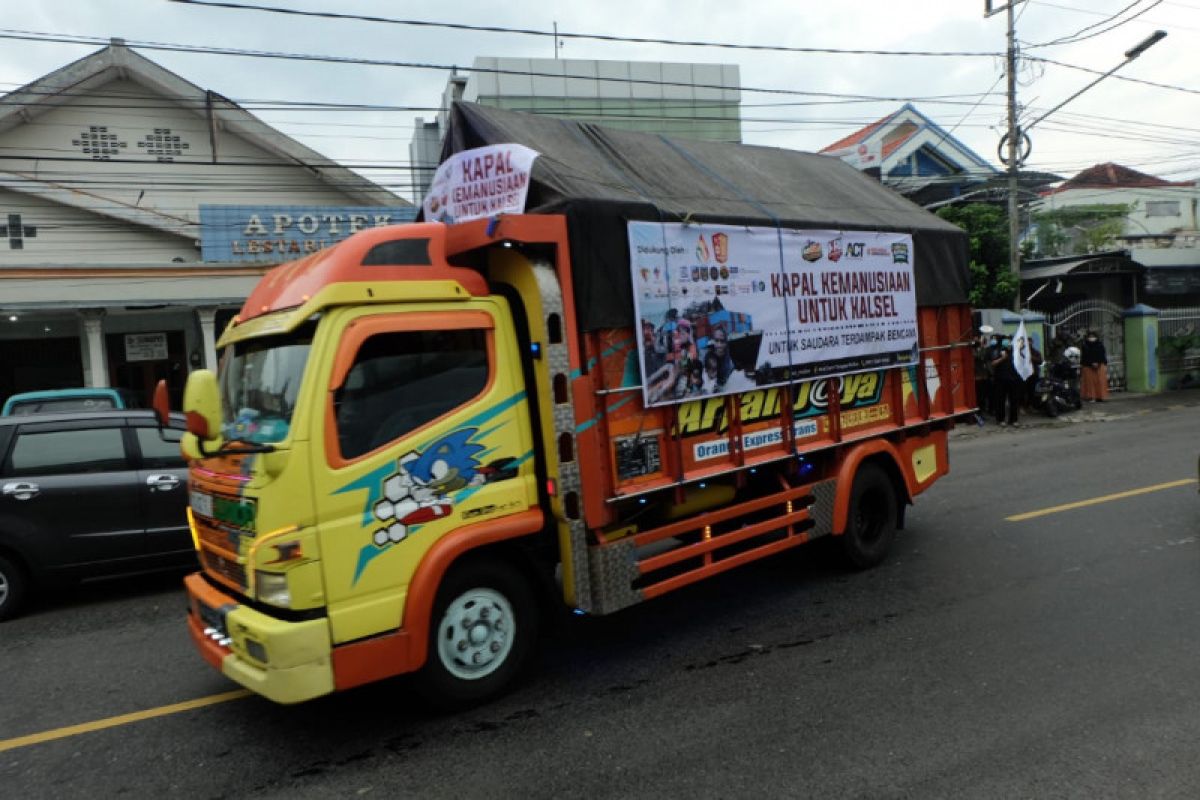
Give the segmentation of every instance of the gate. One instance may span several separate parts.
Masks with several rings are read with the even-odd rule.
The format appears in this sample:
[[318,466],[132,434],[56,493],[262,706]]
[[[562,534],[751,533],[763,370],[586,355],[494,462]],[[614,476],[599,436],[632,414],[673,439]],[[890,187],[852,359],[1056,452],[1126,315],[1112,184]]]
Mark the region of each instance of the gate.
[[1124,326],[1122,310],[1116,303],[1100,300],[1085,300],[1073,304],[1047,317],[1048,337],[1051,342],[1057,334],[1063,333],[1070,344],[1080,347],[1088,330],[1097,331],[1106,349],[1108,360],[1108,383],[1111,391],[1122,391],[1126,389]]

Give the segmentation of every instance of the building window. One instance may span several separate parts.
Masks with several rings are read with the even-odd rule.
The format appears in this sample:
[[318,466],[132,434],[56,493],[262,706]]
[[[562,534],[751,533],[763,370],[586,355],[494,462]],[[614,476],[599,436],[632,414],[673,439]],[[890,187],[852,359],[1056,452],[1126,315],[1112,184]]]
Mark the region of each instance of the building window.
[[179,134],[173,134],[170,128],[155,128],[152,133],[145,135],[142,141],[138,141],[138,147],[144,149],[147,154],[156,156],[159,162],[173,162],[175,157],[184,155],[183,151],[190,148],[190,144],[181,140]]
[[108,132],[107,126],[100,126],[92,125],[85,131],[80,132],[77,138],[72,140],[72,144],[94,160],[109,160],[113,156],[120,155],[120,150],[127,148],[127,142],[119,140],[117,134]]
[[9,249],[18,250],[24,249],[24,239],[33,238],[37,236],[37,227],[23,224],[21,214],[7,214],[7,224],[0,224],[0,239],[7,237]]
[[1146,217],[1175,217],[1180,216],[1180,201],[1146,201]]

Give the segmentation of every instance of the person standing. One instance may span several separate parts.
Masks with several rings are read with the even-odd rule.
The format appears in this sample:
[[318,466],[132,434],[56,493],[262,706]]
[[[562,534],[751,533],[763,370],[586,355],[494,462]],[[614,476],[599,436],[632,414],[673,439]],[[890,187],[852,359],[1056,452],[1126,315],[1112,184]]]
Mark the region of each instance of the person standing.
[[974,346],[974,362],[976,402],[981,414],[985,415],[991,412],[992,406],[993,390],[991,360],[990,354],[992,353],[990,337],[994,333],[994,329],[988,325],[981,325]]
[[1034,405],[1036,396],[1036,387],[1041,375],[1042,366],[1044,362],[1044,357],[1031,338],[1028,343],[1030,354],[1030,362],[1033,370],[1029,377],[1025,379],[1025,395],[1023,401],[1026,407],[1032,409]]
[[1081,399],[1086,402],[1103,402],[1108,398],[1107,356],[1105,347],[1095,331],[1091,330],[1087,333],[1081,348],[1081,357],[1082,367],[1080,381]]
[[995,386],[995,413],[998,424],[1002,426],[1010,425],[1014,427],[1019,427],[1019,412],[1024,392],[1024,380],[1018,372],[1013,360],[1011,343],[1006,339],[1002,341],[996,357],[991,361]]

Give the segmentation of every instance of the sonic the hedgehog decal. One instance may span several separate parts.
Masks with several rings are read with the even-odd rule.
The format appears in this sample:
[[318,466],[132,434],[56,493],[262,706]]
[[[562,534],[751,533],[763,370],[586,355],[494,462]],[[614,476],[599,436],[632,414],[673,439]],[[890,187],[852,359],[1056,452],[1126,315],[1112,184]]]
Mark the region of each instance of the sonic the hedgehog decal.
[[483,484],[485,477],[476,456],[486,448],[469,441],[477,429],[471,428],[456,431],[436,441],[422,453],[411,451],[399,459],[396,473],[386,478],[383,485],[383,498],[373,506],[375,518],[384,526],[374,531],[373,542],[380,548],[407,538],[409,526],[429,522],[448,515],[453,504],[449,495],[469,486]]

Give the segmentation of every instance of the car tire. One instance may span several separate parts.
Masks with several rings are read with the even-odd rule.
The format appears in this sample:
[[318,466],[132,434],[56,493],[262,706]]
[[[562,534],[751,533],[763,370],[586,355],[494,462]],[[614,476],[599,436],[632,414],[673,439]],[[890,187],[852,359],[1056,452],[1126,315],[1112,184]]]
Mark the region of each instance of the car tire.
[[0,621],[10,619],[18,614],[23,604],[27,587],[27,579],[23,570],[14,560],[7,556],[0,554]]
[[848,519],[845,532],[839,537],[843,558],[851,567],[858,569],[866,569],[876,566],[886,558],[896,534],[897,512],[896,489],[889,475],[877,464],[865,463],[858,468],[851,491]]
[[425,664],[417,675],[426,701],[438,708],[455,709],[480,703],[506,692],[523,672],[535,648],[539,625],[539,610],[529,581],[509,563],[473,560],[453,568],[443,580],[435,602],[430,625],[429,646]]

